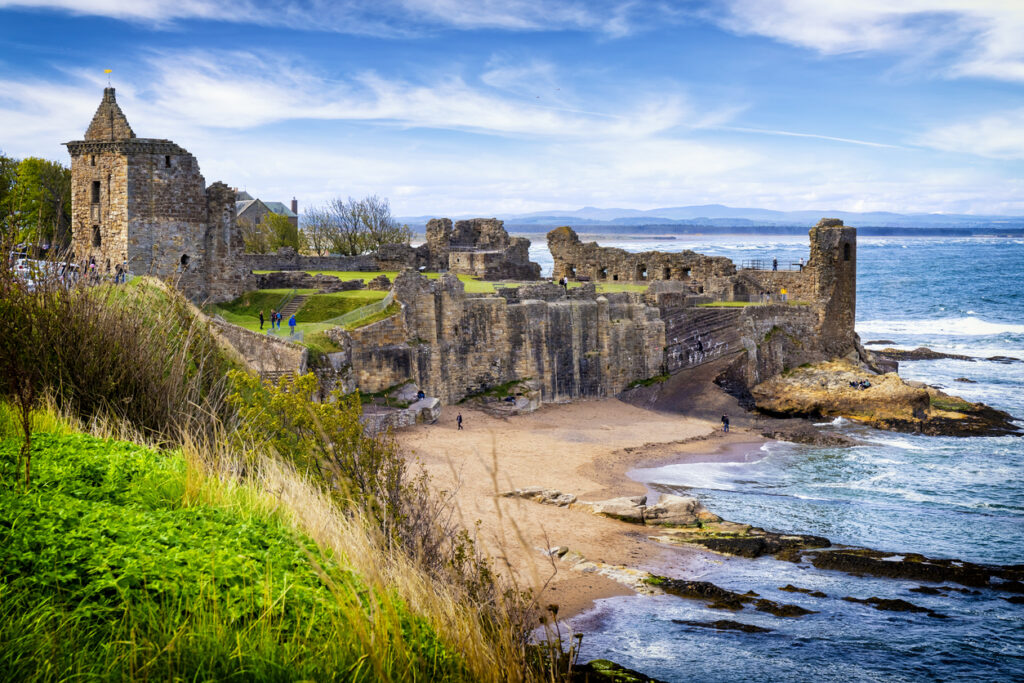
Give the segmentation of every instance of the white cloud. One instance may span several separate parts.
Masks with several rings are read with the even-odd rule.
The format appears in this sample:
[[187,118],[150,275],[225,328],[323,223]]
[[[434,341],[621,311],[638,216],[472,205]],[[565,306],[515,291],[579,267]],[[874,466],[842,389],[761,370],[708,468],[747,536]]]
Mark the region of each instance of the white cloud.
[[[297,195],[303,207],[336,196],[388,195],[399,215],[523,212],[590,205],[645,208],[703,203],[790,208],[885,209],[899,211],[1024,211],[1024,183],[997,168],[957,168],[937,152],[842,144],[809,136],[797,138],[730,133],[730,110],[700,109],[681,96],[652,94],[643,82],[609,101],[628,102],[622,108],[594,112],[594,103],[569,93],[558,106],[538,106],[521,87],[533,73],[559,83],[557,69],[534,61],[492,63],[475,77],[414,81],[368,72],[334,82],[290,59],[244,53],[180,52],[151,54],[130,72],[119,72],[118,99],[138,136],[171,138],[197,155],[206,178],[245,187],[268,199],[285,200]],[[105,79],[89,73],[71,73],[75,86],[33,78],[0,80],[0,131],[18,131],[18,136],[0,136],[0,148],[16,156],[37,155],[67,161],[59,142],[80,138],[99,102]],[[1024,128],[1018,111],[987,127],[993,141]],[[946,136],[933,135],[932,146],[947,150],[939,141],[965,136],[956,130]],[[317,134],[303,134],[305,123],[313,119]],[[999,154],[1018,159],[1022,147],[1018,133],[1016,153]]]
[[578,30],[598,32],[613,37],[631,34],[636,23],[649,21],[656,7],[638,7],[638,3],[627,0],[443,0],[288,0],[276,2],[264,0],[74,0],[0,0],[0,7],[57,10],[79,15],[89,15],[162,25],[178,20],[201,19],[280,26],[309,30],[378,35],[402,35],[425,28],[444,27],[467,30],[490,29],[517,31],[547,31]]
[[1013,0],[791,0],[722,0],[712,15],[722,26],[737,33],[760,35],[827,54],[881,51],[901,54],[915,59],[924,53],[953,59],[946,72],[951,76],[974,76],[1024,82],[1024,2]]
[[962,121],[935,127],[918,136],[915,142],[921,145],[945,151],[983,156],[998,159],[1024,159],[1024,108],[991,114],[972,120]]

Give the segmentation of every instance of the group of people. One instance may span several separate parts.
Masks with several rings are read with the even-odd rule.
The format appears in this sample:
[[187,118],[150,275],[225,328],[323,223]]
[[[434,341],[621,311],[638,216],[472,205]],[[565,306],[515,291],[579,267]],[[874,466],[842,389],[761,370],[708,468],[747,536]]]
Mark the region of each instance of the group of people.
[[[269,320],[271,330],[276,329],[280,329],[283,318],[282,313],[272,308]],[[288,320],[291,335],[295,335],[295,328],[297,323],[295,315],[293,313]],[[261,309],[258,314],[260,325],[260,329],[262,332],[265,322],[265,318],[263,310]]]
[[859,382],[855,381],[850,381],[849,383],[850,387],[858,390],[862,390],[872,387],[871,383],[866,379]]
[[[761,292],[761,302],[766,304],[771,302],[773,294],[769,291],[766,290]],[[788,296],[788,292],[786,288],[781,288],[778,296],[778,300],[783,303],[787,302]]]

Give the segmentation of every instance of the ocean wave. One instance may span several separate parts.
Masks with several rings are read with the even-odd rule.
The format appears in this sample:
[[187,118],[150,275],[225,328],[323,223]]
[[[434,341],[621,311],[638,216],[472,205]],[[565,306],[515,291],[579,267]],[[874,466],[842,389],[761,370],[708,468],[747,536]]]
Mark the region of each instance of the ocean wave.
[[873,335],[892,334],[961,336],[988,336],[1004,334],[1024,334],[1024,324],[1018,324],[987,321],[975,316],[968,316],[959,318],[896,320],[870,320],[857,323],[857,330],[861,333],[869,333]]

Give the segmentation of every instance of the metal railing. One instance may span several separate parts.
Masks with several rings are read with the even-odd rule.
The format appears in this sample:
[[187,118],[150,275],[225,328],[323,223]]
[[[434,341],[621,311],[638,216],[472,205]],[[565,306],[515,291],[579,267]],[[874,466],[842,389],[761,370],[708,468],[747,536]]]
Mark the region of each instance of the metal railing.
[[792,262],[786,263],[778,261],[774,259],[748,259],[741,262],[741,269],[745,269],[767,271],[802,271],[805,264],[798,262]]
[[337,317],[322,321],[325,325],[346,327],[366,318],[379,313],[387,309],[394,301],[394,292],[389,292],[384,298],[379,301],[368,304]]

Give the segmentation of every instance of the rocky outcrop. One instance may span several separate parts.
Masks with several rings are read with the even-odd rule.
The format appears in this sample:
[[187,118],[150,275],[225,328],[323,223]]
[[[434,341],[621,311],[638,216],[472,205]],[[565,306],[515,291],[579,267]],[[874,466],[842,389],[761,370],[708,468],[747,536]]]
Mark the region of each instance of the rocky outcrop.
[[521,488],[500,494],[504,497],[512,497],[521,498],[543,504],[551,505],[559,507],[564,507],[568,506],[576,501],[576,496],[572,494],[562,492],[554,489],[536,486],[532,487]]
[[659,541],[669,543],[698,545],[716,552],[750,558],[755,558],[764,555],[774,555],[779,559],[794,561],[800,557],[798,551],[813,548],[827,547],[831,545],[829,539],[820,536],[801,534],[791,534],[772,532],[748,525],[720,520],[716,522],[703,523],[700,527],[669,530],[654,539]]
[[663,494],[656,505],[646,506],[646,496],[616,498],[597,502],[582,502],[577,505],[586,508],[595,514],[632,523],[666,527],[687,527],[720,522],[721,518],[710,512],[695,498]]
[[[881,429],[937,435],[965,436],[1021,434],[1010,415],[979,403],[971,403],[921,384],[905,382],[893,373],[877,375],[848,358],[800,367],[772,378],[752,388],[751,393],[758,410],[769,415],[800,417],[845,417]],[[870,382],[870,387],[860,389],[860,382]]]
[[815,612],[796,605],[781,603],[762,598],[753,592],[742,594],[722,588],[710,582],[702,581],[692,581],[652,575],[648,582],[666,593],[684,598],[707,601],[707,606],[711,608],[738,611],[743,609],[745,605],[750,604],[758,611],[766,612],[781,617],[797,617]]
[[1024,578],[1024,566],[981,565],[960,560],[929,558],[919,554],[887,552],[863,548],[842,548],[825,551],[809,552],[806,556],[816,568],[842,571],[846,573],[870,575],[891,578],[938,582],[950,582],[972,587],[987,587],[1014,592],[1024,592],[1024,587],[1020,583]]
[[874,356],[884,359],[900,361],[936,360],[943,359],[962,360],[974,362],[982,360],[1007,364],[1024,362],[1018,358],[1005,356],[977,357],[966,355],[941,352],[935,351],[927,347],[918,347],[911,350],[888,347],[880,350],[870,350]]

